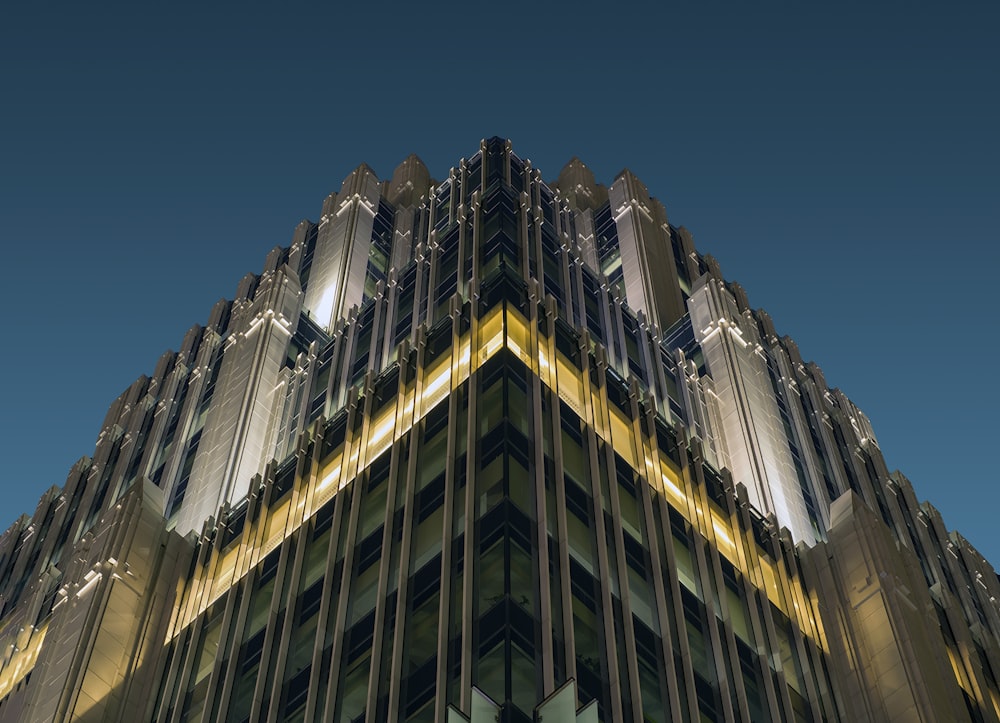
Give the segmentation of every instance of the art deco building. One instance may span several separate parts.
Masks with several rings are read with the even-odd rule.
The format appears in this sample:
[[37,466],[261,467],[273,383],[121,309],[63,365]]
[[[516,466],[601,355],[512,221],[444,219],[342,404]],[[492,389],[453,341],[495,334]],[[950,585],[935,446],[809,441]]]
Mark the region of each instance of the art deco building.
[[502,139],[490,139],[438,183],[413,155],[386,182],[362,165],[324,202],[318,223],[302,221],[288,247],[280,247],[170,353],[111,404],[94,451],[0,538],[0,721],[324,721],[413,722],[1000,721],[1000,583],[991,566],[895,473],[888,472],[868,421],[730,281],[628,170],[605,188],[575,159],[549,184]]

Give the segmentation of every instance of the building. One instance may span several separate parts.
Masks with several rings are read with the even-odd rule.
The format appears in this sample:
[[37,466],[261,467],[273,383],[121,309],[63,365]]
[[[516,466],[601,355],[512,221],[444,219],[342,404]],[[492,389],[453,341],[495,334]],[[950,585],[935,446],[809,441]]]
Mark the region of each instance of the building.
[[748,300],[628,170],[606,188],[575,158],[551,184],[502,139],[491,139],[437,183],[412,155],[384,182],[362,165],[324,202],[319,223],[301,222],[288,248],[275,248],[238,291],[110,406],[94,453],[0,537],[0,721],[542,721],[1000,721],[1000,582],[990,565],[884,462],[866,416],[822,377]]

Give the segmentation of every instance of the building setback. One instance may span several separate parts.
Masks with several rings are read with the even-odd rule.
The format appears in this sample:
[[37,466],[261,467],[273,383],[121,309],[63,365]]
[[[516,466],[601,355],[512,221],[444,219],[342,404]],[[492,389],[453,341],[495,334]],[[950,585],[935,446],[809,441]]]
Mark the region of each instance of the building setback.
[[319,222],[300,222],[288,247],[280,247],[197,327],[111,405],[93,454],[0,537],[0,721],[120,721],[241,723],[247,721],[443,722],[1000,721],[1000,581],[990,565],[926,503],[919,503],[903,475],[888,472],[867,418],[748,301],[628,170],[604,188],[576,158],[550,184],[503,139],[493,138],[438,183],[412,155],[385,182],[363,164],[324,202]]

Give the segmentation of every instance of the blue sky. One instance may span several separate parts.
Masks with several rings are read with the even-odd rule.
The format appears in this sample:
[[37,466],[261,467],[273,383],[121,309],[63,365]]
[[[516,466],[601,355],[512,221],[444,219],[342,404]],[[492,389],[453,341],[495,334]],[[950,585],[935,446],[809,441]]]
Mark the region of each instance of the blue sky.
[[33,508],[45,487],[62,484],[73,461],[91,452],[108,404],[208,313],[215,300],[232,295],[242,274],[259,271],[268,249],[288,242],[298,220],[318,217],[322,199],[363,161],[384,177],[411,151],[421,156],[438,179],[485,136],[504,135],[551,180],[570,157],[578,154],[604,183],[629,166],[665,205],[672,222],[690,229],[700,250],[717,256],[727,278],[743,283],[751,299],[871,417],[888,464],[910,476],[921,499],[930,499],[987,557],[1000,562],[994,519],[1000,502],[994,451],[999,442],[995,276],[1000,268],[1000,115],[998,3],[673,4],[489,3],[373,4],[352,8],[291,3],[279,10],[250,5],[39,3],[0,10],[0,244],[5,258],[1,300],[6,314],[0,385],[1,528]]

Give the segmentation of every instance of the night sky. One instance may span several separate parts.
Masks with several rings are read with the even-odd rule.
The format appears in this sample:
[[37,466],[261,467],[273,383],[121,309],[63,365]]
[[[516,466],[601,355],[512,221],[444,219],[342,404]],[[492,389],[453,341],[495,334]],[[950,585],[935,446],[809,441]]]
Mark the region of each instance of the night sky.
[[420,155],[438,180],[492,134],[504,136],[551,181],[574,154],[606,184],[628,166],[665,205],[672,223],[691,229],[699,249],[717,257],[727,278],[741,282],[751,299],[871,418],[888,465],[901,471],[985,556],[1000,564],[995,518],[1000,504],[995,453],[1000,444],[996,277],[1000,264],[1000,3],[686,3],[675,9],[567,3],[366,3],[262,9],[252,4],[37,3],[0,10],[0,240],[4,318],[0,420],[0,529],[33,509],[44,488],[63,484],[74,460],[91,453],[108,404],[197,323],[204,323],[215,300],[232,296],[242,275],[260,271],[268,249],[288,244],[299,219],[317,219],[323,198],[363,161],[384,178],[411,151]]

